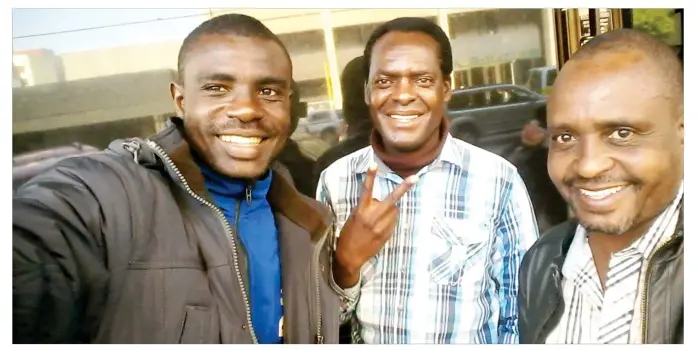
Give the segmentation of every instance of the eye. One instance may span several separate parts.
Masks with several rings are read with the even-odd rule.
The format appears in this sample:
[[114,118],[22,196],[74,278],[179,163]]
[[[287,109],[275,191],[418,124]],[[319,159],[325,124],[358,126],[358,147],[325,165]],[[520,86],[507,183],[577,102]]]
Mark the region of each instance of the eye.
[[572,141],[575,139],[571,134],[567,133],[561,133],[563,134],[558,134],[553,136],[552,139],[555,142],[560,144],[564,144]]
[[209,85],[206,85],[201,89],[208,92],[214,92],[218,93],[227,92],[228,90],[225,86],[217,84],[213,84]]
[[259,91],[260,95],[267,96],[277,96],[278,94],[279,93],[275,90],[270,88],[263,88]]
[[376,84],[380,86],[384,86],[390,84],[390,81],[386,79],[381,79],[383,78],[376,80]]
[[634,135],[633,131],[627,128],[619,128],[615,130],[614,130],[609,137],[613,139],[620,140],[624,140]]
[[422,84],[427,84],[431,83],[431,79],[427,78],[418,78],[417,81],[417,83]]

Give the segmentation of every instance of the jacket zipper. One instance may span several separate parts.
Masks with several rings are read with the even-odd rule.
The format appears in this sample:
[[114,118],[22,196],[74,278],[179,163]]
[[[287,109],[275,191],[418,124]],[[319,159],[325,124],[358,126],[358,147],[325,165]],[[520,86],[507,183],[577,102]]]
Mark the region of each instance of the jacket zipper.
[[641,324],[642,332],[642,343],[646,345],[648,336],[647,331],[647,321],[646,316],[648,305],[648,300],[647,296],[649,287],[649,279],[652,267],[652,260],[656,254],[660,251],[666,246],[674,241],[675,236],[669,239],[662,244],[656,249],[652,252],[647,261],[647,270],[645,274],[645,277],[641,302],[641,312],[642,320]]
[[315,344],[324,344],[324,337],[322,334],[322,319],[320,291],[320,273],[318,265],[319,265],[320,253],[324,246],[328,236],[331,232],[332,225],[330,225],[324,234],[322,241],[318,242],[318,244],[314,252],[314,256],[312,261],[312,265],[314,269],[315,279],[316,305],[316,312],[317,322],[316,335]]
[[[247,323],[253,343],[257,344],[258,340],[252,324],[251,313],[251,308],[240,270],[238,255],[233,230],[222,211],[213,204],[195,193],[190,187],[184,177],[163,149],[156,143],[150,140],[146,140],[146,144],[150,147],[170,166],[184,186],[188,194],[198,201],[212,209],[217,215],[227,234],[232,251],[234,267],[239,285],[241,289],[245,305]],[[239,205],[236,211],[236,217],[239,210]]]

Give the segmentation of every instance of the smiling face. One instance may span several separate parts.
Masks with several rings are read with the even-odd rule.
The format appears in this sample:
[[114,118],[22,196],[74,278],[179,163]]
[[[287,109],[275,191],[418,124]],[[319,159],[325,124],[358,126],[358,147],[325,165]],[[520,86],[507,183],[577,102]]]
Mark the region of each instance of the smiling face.
[[282,48],[274,41],[262,38],[233,35],[207,35],[198,39],[187,53],[181,85],[172,84],[171,91],[178,114],[183,117],[185,133],[188,141],[205,162],[219,173],[234,178],[253,179],[265,173],[271,161],[282,149],[287,138],[290,124],[291,63]]
[[440,52],[438,42],[426,34],[419,32],[396,32],[387,33],[377,41],[373,49],[366,91],[367,101],[374,124],[379,132],[388,151],[398,153],[415,151],[438,141],[439,135],[438,130],[445,112],[445,104],[451,97],[450,81],[443,76],[440,66]]
[[641,53],[631,52],[601,54],[592,59],[567,62],[556,82],[548,102],[548,125],[551,136],[548,163],[549,174],[560,192],[572,206],[578,220],[588,231],[611,234],[620,234],[646,230],[651,222],[674,199],[683,177],[683,116],[682,101],[673,96],[667,96],[669,89],[660,67],[647,63]]

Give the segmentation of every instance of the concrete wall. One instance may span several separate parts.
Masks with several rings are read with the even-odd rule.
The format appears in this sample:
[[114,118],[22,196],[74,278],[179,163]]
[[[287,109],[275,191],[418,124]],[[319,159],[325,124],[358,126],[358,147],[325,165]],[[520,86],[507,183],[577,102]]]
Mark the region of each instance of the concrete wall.
[[120,47],[101,50],[72,52],[61,55],[65,72],[66,80],[78,80],[111,75],[168,69],[176,69],[177,57],[181,42],[165,42],[154,44]]
[[139,73],[123,74],[13,89],[13,134],[85,125],[173,113],[174,109],[169,92],[168,86],[175,76],[174,70],[159,70]]

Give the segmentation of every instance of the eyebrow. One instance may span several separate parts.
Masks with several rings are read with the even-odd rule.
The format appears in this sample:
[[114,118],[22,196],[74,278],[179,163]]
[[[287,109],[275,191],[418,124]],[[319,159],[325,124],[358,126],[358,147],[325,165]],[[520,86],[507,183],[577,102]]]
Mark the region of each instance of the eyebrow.
[[[202,76],[198,79],[200,83],[207,81],[225,81],[234,82],[238,79],[234,76],[229,74],[223,73],[213,73]],[[283,78],[271,76],[267,76],[256,79],[256,85],[281,85],[288,86],[288,80]]]
[[198,80],[201,84],[201,82],[210,81],[234,81],[237,79],[233,76],[228,74],[222,73],[212,73],[210,74],[206,74],[202,76],[199,77]]
[[[404,72],[397,71],[380,70],[376,71],[375,76],[380,76],[380,75],[392,77],[398,76],[402,76]],[[435,72],[429,72],[425,70],[421,70],[417,71],[413,71],[409,72],[409,76],[414,76],[433,75],[437,73]]]
[[[595,122],[590,125],[595,129],[605,130],[618,128],[623,127],[631,127],[635,128],[642,129],[649,127],[649,123],[641,121],[633,120],[629,118],[620,118],[613,120],[608,120]],[[549,125],[550,130],[568,130],[573,131],[577,130],[573,124],[567,123],[562,123],[555,125]]]

